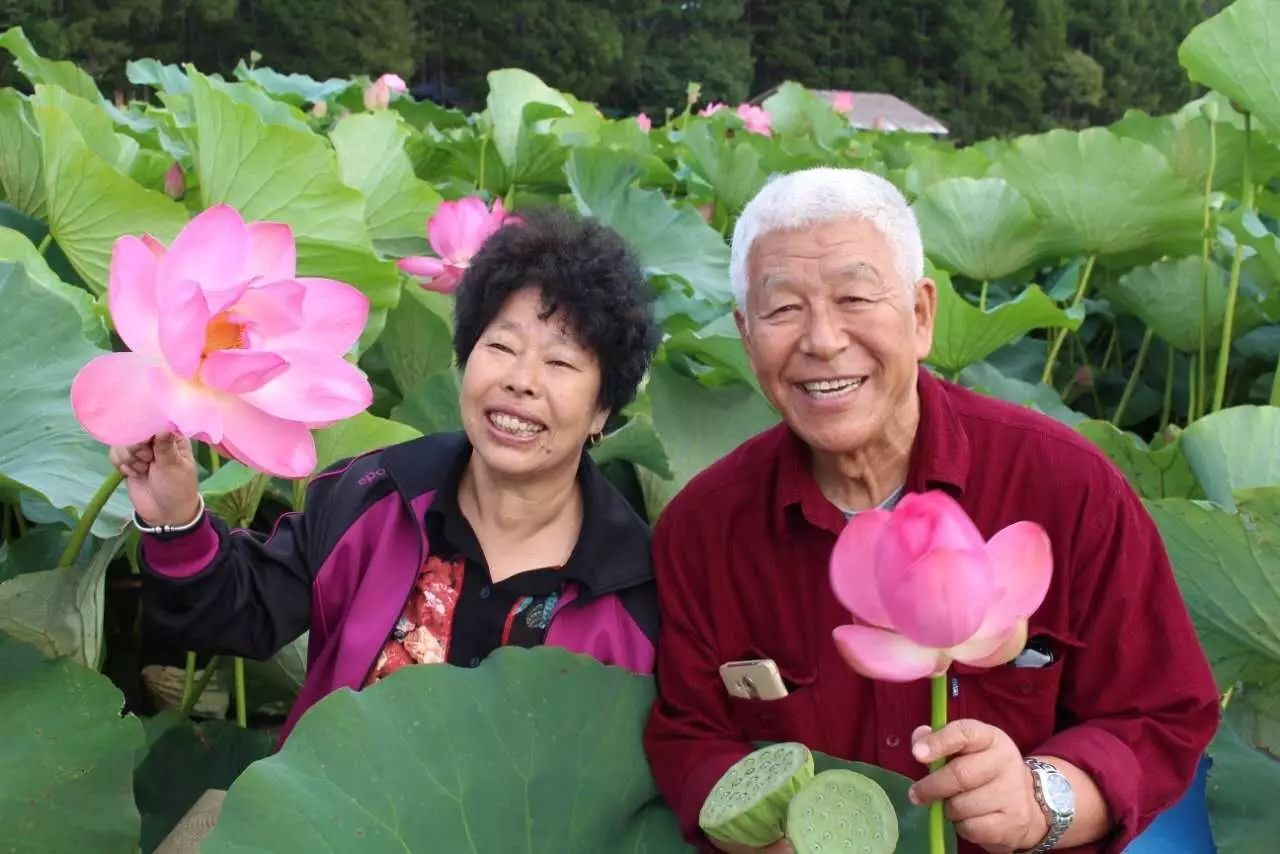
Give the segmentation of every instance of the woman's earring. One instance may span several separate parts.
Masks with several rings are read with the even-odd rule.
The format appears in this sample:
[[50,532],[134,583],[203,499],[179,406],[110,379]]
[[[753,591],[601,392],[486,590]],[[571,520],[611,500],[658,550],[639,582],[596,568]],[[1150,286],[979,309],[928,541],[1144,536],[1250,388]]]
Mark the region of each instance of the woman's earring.
[[591,447],[596,447],[602,442],[603,436],[603,431],[599,431],[589,435],[588,442]]

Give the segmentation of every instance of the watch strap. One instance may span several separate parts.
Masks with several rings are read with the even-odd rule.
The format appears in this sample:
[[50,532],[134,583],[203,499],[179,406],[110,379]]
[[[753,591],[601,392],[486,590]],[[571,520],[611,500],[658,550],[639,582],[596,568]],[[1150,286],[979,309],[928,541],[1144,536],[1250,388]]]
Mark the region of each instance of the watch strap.
[[1028,850],[1027,854],[1044,854],[1052,849],[1067,831],[1074,818],[1074,812],[1062,814],[1048,804],[1043,791],[1043,773],[1062,774],[1054,765],[1032,758],[1023,760],[1030,770],[1032,775],[1035,798],[1047,821],[1049,828],[1045,837],[1033,848]]

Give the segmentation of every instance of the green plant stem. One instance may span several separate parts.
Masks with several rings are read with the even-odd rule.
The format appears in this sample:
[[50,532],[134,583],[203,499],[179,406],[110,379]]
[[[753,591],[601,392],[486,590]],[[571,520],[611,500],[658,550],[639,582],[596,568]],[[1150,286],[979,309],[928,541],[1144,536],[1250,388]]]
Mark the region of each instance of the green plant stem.
[[1204,189],[1202,254],[1201,259],[1201,305],[1197,370],[1197,389],[1196,404],[1188,421],[1195,421],[1202,413],[1204,391],[1206,387],[1207,339],[1210,258],[1212,238],[1211,229],[1211,207],[1212,189],[1216,164],[1216,124],[1209,120],[1209,142],[1210,146],[1209,163]]
[[985,312],[987,303],[989,286],[989,280],[982,280],[979,302],[979,309]]
[[[931,727],[935,732],[946,726],[948,718],[948,675],[945,673],[931,678]],[[945,854],[945,818],[943,812],[943,805],[941,801],[935,801],[929,807],[929,822],[930,854]],[[930,764],[930,771],[935,772],[945,766],[945,760],[936,760]]]
[[219,470],[221,463],[220,457],[217,451],[211,446],[209,447],[210,465],[210,473],[215,473]]
[[[1226,389],[1226,377],[1233,334],[1234,317],[1239,289],[1240,276],[1245,246],[1238,240],[1234,253],[1226,303],[1224,309],[1222,336],[1217,360],[1213,402],[1210,412],[1217,412],[1222,408]],[[1244,112],[1245,129],[1244,148],[1242,155],[1242,207],[1247,211],[1253,210],[1254,190],[1251,178],[1249,148],[1251,140],[1251,113]]]
[[17,530],[19,536],[24,536],[27,532],[27,524],[20,505],[13,505],[14,520]]
[[1116,426],[1120,426],[1124,413],[1135,391],[1142,370],[1144,366],[1154,333],[1149,326],[1144,334],[1133,368],[1112,418],[1111,423]]
[[1163,400],[1162,414],[1159,428],[1162,433],[1169,426],[1172,410],[1172,398],[1174,371],[1174,349],[1170,343],[1167,347],[1167,359],[1166,376]]
[[[184,710],[189,708],[190,699],[195,683],[196,654],[193,650],[186,653],[184,687],[182,697],[182,707]],[[190,706],[194,706],[193,702]]]
[[[1280,359],[1278,359],[1273,379],[1273,384],[1269,402],[1273,406],[1280,406]],[[21,514],[19,511],[18,518],[21,521]]]
[[236,703],[236,717],[238,726],[243,729],[247,727],[247,721],[245,687],[244,659],[237,655],[233,660],[233,665]]
[[487,133],[481,136],[481,145],[479,166],[478,189],[485,190],[486,158],[489,139]]
[[91,499],[72,532],[71,540],[59,559],[58,567],[70,566],[78,555],[87,537],[94,522],[111,495],[123,480],[123,476],[117,471],[113,470]]
[[514,200],[516,197],[516,186],[514,180],[509,186],[508,191],[504,200],[504,210],[510,212],[514,207]]
[[[199,680],[195,685],[190,697],[183,704],[181,714],[185,717],[190,715],[215,672],[218,662],[218,656],[214,655],[207,663]],[[188,654],[194,656],[193,652]]]
[[52,232],[48,231],[43,239],[42,239],[37,248],[39,254],[43,255],[52,241]]
[[1188,391],[1187,422],[1188,426],[1198,418],[1197,414],[1202,410],[1204,389],[1198,386],[1198,378],[1201,372],[1198,365],[1198,357],[1193,355],[1189,358],[1188,375]]
[[[1047,359],[1042,378],[1045,384],[1052,385],[1054,367],[1059,354],[1069,332],[1065,327],[1057,331]],[[1084,270],[1081,276],[1070,307],[1075,307],[1081,302],[1087,289],[1096,260],[1096,255],[1091,255],[1088,259]]]
[[1110,337],[1099,368],[1100,371],[1105,372],[1109,367],[1113,353],[1119,354],[1119,333],[1118,326],[1113,324],[1113,330]]

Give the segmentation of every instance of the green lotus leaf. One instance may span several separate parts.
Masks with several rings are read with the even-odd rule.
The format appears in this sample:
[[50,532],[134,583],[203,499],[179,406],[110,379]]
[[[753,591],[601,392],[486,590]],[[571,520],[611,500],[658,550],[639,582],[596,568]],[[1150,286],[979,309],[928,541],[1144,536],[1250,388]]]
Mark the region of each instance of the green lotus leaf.
[[318,81],[308,75],[295,73],[283,74],[268,68],[249,68],[242,59],[234,70],[235,77],[242,81],[255,83],[270,95],[297,103],[314,103],[339,96],[354,85],[352,81],[333,78],[322,81]]
[[716,320],[699,329],[677,331],[669,335],[663,344],[663,351],[669,360],[675,357],[686,357],[697,361],[698,365],[694,370],[703,386],[717,386],[727,383],[744,382],[759,391],[759,384],[748,358],[732,315],[723,315]]
[[0,837],[10,849],[20,852],[56,852],[86,850],[108,854],[134,854],[139,839],[139,815],[133,799],[132,780],[134,753],[143,743],[142,727],[137,718],[120,714],[125,699],[108,678],[66,660],[45,659],[37,650],[0,633],[0,717],[5,723],[5,750],[0,755]]
[[1135,491],[1144,498],[1201,498],[1202,490],[1178,442],[1171,443],[1153,450],[1139,436],[1121,430],[1108,422],[1090,419],[1075,425],[1077,430],[1101,449],[1124,474]]
[[1035,285],[1029,286],[1012,300],[984,311],[967,301],[955,291],[948,276],[940,271],[933,271],[938,294],[938,306],[932,346],[927,361],[945,373],[954,375],[970,365],[981,361],[1000,348],[1021,338],[1032,330],[1044,328],[1078,329],[1082,321],[1080,312],[1062,309]]
[[425,434],[462,430],[462,422],[459,403],[460,387],[459,374],[451,367],[445,367],[425,377],[405,395],[402,401],[392,411],[391,416],[393,420],[413,427]]
[[95,153],[81,133],[74,116],[66,110],[36,101],[32,107],[40,129],[48,202],[48,222],[55,239],[79,275],[99,294],[105,292],[112,248],[116,239],[125,234],[149,234],[164,243],[170,242],[187,222],[186,209],[163,194],[142,187]]
[[647,275],[669,275],[681,277],[701,296],[727,304],[732,299],[728,284],[728,248],[719,234],[709,227],[695,211],[686,206],[677,206],[657,191],[643,190],[633,185],[638,169],[609,150],[585,148],[572,150],[565,168],[580,214],[593,216],[618,231],[638,255]]
[[1058,392],[1044,383],[1032,383],[1002,374],[996,367],[987,362],[981,362],[967,366],[960,374],[959,382],[974,391],[1009,402],[1030,407],[1073,427],[1085,420],[1086,416],[1064,405]]
[[684,135],[684,159],[695,174],[707,184],[728,213],[736,215],[764,185],[768,177],[761,165],[761,155],[749,141],[734,140],[726,142],[715,127],[707,123],[698,123],[688,128]]
[[[1196,256],[1175,260],[1168,260],[1131,270],[1111,284],[1104,285],[1102,290],[1118,312],[1138,317],[1162,339],[1185,353],[1198,353],[1200,344],[1201,308],[1204,285],[1201,259]],[[1227,272],[1210,261],[1207,289],[1206,342],[1214,349],[1221,339],[1227,294]],[[1256,327],[1263,319],[1256,305],[1246,300],[1238,300],[1232,337],[1237,337]]]
[[503,162],[514,175],[520,178],[537,172],[536,162],[547,157],[547,142],[555,149],[559,149],[559,142],[553,137],[538,134],[530,127],[537,120],[553,117],[573,115],[573,107],[563,94],[547,85],[536,76],[522,69],[508,68],[490,72],[487,77],[490,88],[487,101],[487,113],[492,124],[494,144]]
[[946,269],[979,281],[999,279],[1023,269],[1036,259],[1042,244],[1042,226],[1026,200],[1006,182],[998,178],[951,178],[933,184],[913,206],[928,256]]
[[308,131],[266,122],[252,107],[239,103],[209,79],[192,71],[192,102],[196,115],[197,165],[202,203],[207,207],[223,202],[236,208],[247,221],[279,221],[291,226],[298,245],[299,274],[334,277],[363,290],[375,308],[392,308],[399,294],[394,264],[376,258],[364,224],[365,202],[360,192],[340,181],[336,158],[324,139]]
[[[0,375],[7,378],[0,386],[0,499],[14,502],[22,492],[34,492],[59,509],[73,508],[79,514],[112,469],[107,459],[106,448],[86,434],[76,420],[70,405],[70,385],[76,373],[90,360],[104,352],[83,338],[81,318],[65,298],[32,282],[22,265],[0,261],[0,360]],[[121,489],[111,498],[92,530],[101,537],[118,531],[130,516],[129,505]]]
[[[1176,114],[1154,117],[1137,110],[1129,110],[1122,119],[1111,126],[1112,132],[1149,144],[1166,156],[1172,169],[1193,187],[1203,189],[1211,164],[1213,168],[1213,190],[1239,192],[1242,176],[1245,135],[1242,128],[1228,120],[1212,121],[1201,111],[1208,98],[1188,104]],[[1254,134],[1249,145],[1251,177],[1254,182],[1264,181],[1280,172],[1280,151],[1261,134]],[[1228,104],[1222,104],[1220,114],[1232,110]]]
[[1173,172],[1163,154],[1147,144],[1119,136],[1106,129],[1094,128],[1082,131],[1055,130],[1045,134],[1021,137],[993,166],[990,175],[1003,178],[1029,201],[1034,211],[1042,219],[1051,249],[1063,255],[1089,255],[1154,258],[1166,253],[1189,254],[1198,249],[1202,232],[1203,198],[1188,183]]
[[42,221],[48,214],[41,143],[35,119],[27,100],[14,89],[2,89],[0,93],[0,189],[8,202],[19,210]]
[[650,419],[646,417],[637,417],[629,421],[620,428],[606,435],[601,443],[589,452],[598,466],[617,459],[648,469],[660,477],[669,478],[674,476],[664,447]]
[[187,95],[190,91],[190,83],[184,71],[177,65],[163,63],[150,57],[139,60],[131,60],[126,63],[126,77],[130,82],[140,86],[148,86],[163,92]]
[[853,129],[848,119],[812,91],[797,83],[788,80],[760,104],[771,116],[771,128],[774,133],[811,139],[824,148],[839,151],[853,134]]
[[1280,42],[1280,6],[1269,0],[1237,0],[1218,14],[1196,26],[1179,47],[1178,58],[1192,80],[1220,92],[1256,116],[1274,131],[1280,132],[1280,72],[1273,60],[1274,46]]
[[1229,510],[1233,508],[1233,493],[1242,489],[1269,486],[1280,486],[1280,454],[1275,453],[1280,446],[1280,406],[1239,406],[1222,410],[1199,419],[1182,433],[1179,442],[1183,452],[1209,500]]
[[105,349],[110,346],[107,331],[93,298],[87,291],[64,282],[55,274],[36,247],[24,234],[10,228],[0,227],[0,261],[16,262],[23,265],[28,276],[32,282],[63,298],[75,309],[81,320],[81,331],[90,342]]
[[[426,838],[439,851],[549,852],[635,850],[670,852],[687,850],[672,819],[654,812],[657,796],[640,739],[653,697],[652,680],[550,646],[528,650],[504,646],[477,668],[406,667],[360,693],[342,691],[325,698],[305,715],[280,752],[251,766],[230,788],[218,824],[201,849],[208,854],[248,850],[263,852],[321,849],[353,852],[413,848]],[[519,821],[493,821],[493,805],[502,804]]]
[[1208,749],[1213,762],[1207,779],[1206,794],[1214,840],[1217,850],[1234,854],[1271,854],[1275,840],[1280,834],[1280,811],[1275,810],[1275,793],[1280,790],[1280,763],[1272,753],[1257,748],[1243,738],[1237,727],[1224,723]]
[[407,395],[428,377],[450,368],[453,363],[452,297],[428,291],[415,284],[409,284],[395,309],[388,314],[386,324],[378,345],[390,371],[402,395]]
[[333,425],[315,432],[318,461],[316,471],[321,470],[340,460],[419,437],[420,433],[412,427],[364,412]]
[[977,179],[986,176],[992,166],[992,158],[978,146],[971,146],[959,149],[943,143],[911,141],[905,147],[909,160],[902,173],[901,187],[913,197],[919,197],[935,184],[947,179],[964,177]]
[[54,61],[43,58],[38,55],[20,27],[12,27],[0,35],[0,46],[11,53],[20,72],[33,84],[48,84],[57,85],[80,97],[93,101],[102,101],[102,96],[90,75],[69,61]]
[[417,178],[405,149],[412,132],[395,113],[384,111],[352,115],[340,121],[330,136],[338,161],[339,173],[344,184],[359,190],[365,199],[365,220],[369,235],[377,248],[400,255],[423,254],[427,251],[426,224],[442,198],[431,185]]

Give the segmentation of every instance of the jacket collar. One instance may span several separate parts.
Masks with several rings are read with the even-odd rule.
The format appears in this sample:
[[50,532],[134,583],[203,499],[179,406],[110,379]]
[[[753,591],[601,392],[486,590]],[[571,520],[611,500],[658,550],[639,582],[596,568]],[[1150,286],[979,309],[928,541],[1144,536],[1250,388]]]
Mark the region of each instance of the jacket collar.
[[[576,546],[561,571],[584,588],[580,597],[595,597],[643,584],[653,579],[649,528],[602,473],[584,450],[577,476],[583,499],[583,523]],[[407,502],[431,490],[442,490],[456,503],[457,480],[471,452],[471,446],[464,432],[426,436],[390,447],[384,453],[388,474]]]

